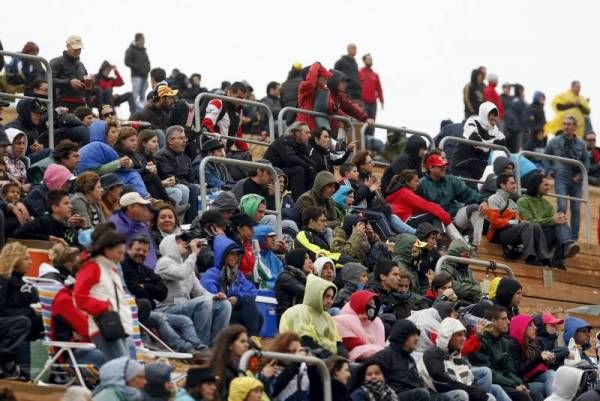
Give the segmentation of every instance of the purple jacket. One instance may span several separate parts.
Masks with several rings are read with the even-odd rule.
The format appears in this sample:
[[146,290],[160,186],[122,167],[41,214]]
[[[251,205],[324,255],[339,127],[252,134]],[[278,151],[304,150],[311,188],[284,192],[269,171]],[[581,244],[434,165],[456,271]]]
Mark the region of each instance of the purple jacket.
[[116,230],[126,236],[128,245],[131,239],[138,235],[145,235],[148,239],[150,248],[147,256],[145,260],[144,265],[154,270],[157,260],[157,258],[153,240],[147,225],[143,222],[131,220],[122,209],[112,215],[109,220],[116,225]]

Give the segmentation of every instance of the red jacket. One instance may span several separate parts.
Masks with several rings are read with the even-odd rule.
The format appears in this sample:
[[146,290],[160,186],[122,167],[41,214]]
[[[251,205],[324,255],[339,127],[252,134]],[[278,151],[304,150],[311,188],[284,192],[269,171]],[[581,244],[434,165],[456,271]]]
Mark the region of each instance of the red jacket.
[[[317,89],[327,90],[327,86],[318,87],[318,79],[320,76],[328,79],[333,75],[329,71],[318,62],[314,62],[309,69],[306,79],[300,83],[298,90],[298,108],[309,110],[314,110],[314,99]],[[297,121],[305,122],[310,127],[311,131],[317,128],[314,117],[305,114],[297,113]]]
[[501,98],[496,91],[496,83],[489,83],[484,89],[483,93],[484,95],[484,99],[493,103],[497,107],[499,114],[499,118],[503,118],[505,113],[504,106],[502,102]]
[[[350,116],[360,121],[365,122],[369,117],[363,109],[355,104],[347,94],[342,92],[330,92],[329,103],[328,109],[333,110],[335,115]],[[342,123],[338,120],[330,120],[333,132]]]
[[383,92],[378,74],[373,71],[370,67],[363,67],[359,72],[359,78],[362,84],[362,100],[366,103],[376,103],[379,98],[380,103],[384,103]]
[[81,310],[75,306],[72,289],[70,288],[62,288],[56,295],[52,304],[51,313],[52,317],[51,332],[51,338],[55,340],[55,332],[54,317],[60,317],[68,323],[75,334],[76,333],[83,338],[77,342],[91,342],[91,341],[88,335],[88,316]]
[[251,241],[244,242],[242,247],[244,252],[241,259],[240,263],[239,268],[246,278],[252,278],[253,273],[254,269],[255,259]]
[[445,225],[452,223],[451,216],[439,204],[426,200],[407,187],[403,187],[386,197],[386,202],[390,205],[392,212],[405,221],[412,215],[422,213],[430,213],[440,220]]
[[115,74],[115,78],[106,78],[102,76],[99,76],[97,83],[100,88],[104,90],[111,89],[115,87],[119,87],[124,85],[124,81],[121,76],[117,69],[114,69]]

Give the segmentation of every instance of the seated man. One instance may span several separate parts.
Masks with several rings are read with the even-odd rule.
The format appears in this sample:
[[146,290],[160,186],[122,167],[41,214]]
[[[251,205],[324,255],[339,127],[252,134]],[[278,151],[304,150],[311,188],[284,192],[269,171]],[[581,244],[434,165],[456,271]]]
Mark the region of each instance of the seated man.
[[[442,271],[449,274],[452,279],[452,288],[460,300],[470,303],[476,303],[480,301],[482,296],[482,292],[480,284],[474,277],[472,272],[467,264],[457,262],[445,261],[441,267]],[[447,255],[468,258],[471,256],[468,246],[461,240],[454,239],[450,244]]]
[[517,202],[518,209],[519,213],[523,219],[533,224],[538,224],[542,227],[546,240],[549,249],[554,249],[554,253],[552,261],[552,265],[560,268],[564,267],[565,258],[571,257],[577,254],[580,249],[579,245],[571,239],[571,233],[566,214],[562,212],[556,212],[554,206],[543,196],[550,192],[551,186],[551,182],[550,177],[540,174],[535,174],[530,179],[527,191]]
[[[238,202],[243,196],[251,193],[259,195],[267,200],[267,207],[272,210],[275,208],[273,192],[274,190],[274,183],[272,175],[269,169],[257,167],[259,168],[250,168],[247,172],[248,177],[237,181],[232,188],[231,191],[235,196]],[[255,162],[267,165],[271,165],[270,161],[264,159],[260,159]]]
[[[225,190],[230,190],[235,183],[229,172],[226,164],[213,161],[209,161],[206,165],[205,175],[207,188],[212,191]],[[226,157],[224,149],[225,146],[217,139],[210,139],[202,144],[202,156],[205,157],[209,156],[225,158]],[[198,159],[194,160],[194,165]]]
[[50,164],[46,169],[43,176],[43,180],[40,184],[33,185],[25,198],[23,202],[32,217],[41,217],[47,212],[47,206],[45,201],[48,191],[51,190],[60,189],[69,190],[69,186],[75,177],[66,167],[58,164]]
[[452,277],[448,274],[444,272],[439,273],[434,275],[431,281],[431,288],[429,288],[425,295],[432,303],[434,305],[440,302],[446,301],[455,302],[459,299],[453,289],[453,282]]
[[480,192],[488,197],[493,195],[497,191],[496,182],[498,175],[503,174],[514,175],[514,169],[515,165],[510,159],[504,156],[499,156],[494,159],[493,166],[493,173],[490,173],[486,178],[480,189]]
[[512,175],[502,174],[497,177],[497,192],[488,199],[489,208],[487,210],[487,217],[490,223],[490,229],[488,230],[487,237],[490,242],[499,243],[505,246],[514,246],[523,245],[523,254],[526,264],[550,266],[551,263],[545,237],[540,225],[530,222],[522,220],[518,212],[517,204],[510,198],[516,191],[516,183],[515,179]]
[[378,257],[388,255],[389,257],[389,252],[386,245],[380,238],[366,218],[360,214],[349,214],[344,217],[343,225],[335,228],[333,241],[331,247],[332,251],[344,253],[357,260],[362,261],[367,267],[372,268],[377,261]]
[[156,265],[156,272],[167,286],[168,291],[166,299],[158,304],[158,310],[163,312],[188,316],[193,321],[197,336],[202,344],[209,346],[213,343],[216,337],[229,323],[232,308],[224,293],[220,292],[212,294],[202,287],[195,273],[195,267],[197,255],[200,249],[200,239],[195,239],[188,242],[188,236],[171,234],[165,237],[161,242],[159,247],[161,256]]
[[322,171],[316,175],[312,189],[302,194],[297,200],[296,204],[301,215],[304,215],[304,211],[310,207],[320,207],[324,209],[326,220],[326,227],[333,229],[341,224],[337,219],[336,208],[332,196],[339,188],[339,183],[337,183],[333,174],[327,171]]
[[56,163],[64,166],[75,175],[78,163],[79,164],[80,157],[78,144],[67,139],[62,141],[56,145],[51,156],[41,160],[29,167],[27,171],[27,176],[31,184],[34,185],[42,182],[44,173],[50,164]]
[[143,264],[150,247],[150,241],[147,237],[139,235],[133,238],[129,243],[127,252],[121,266],[126,287],[136,299],[137,304],[145,303],[151,311],[148,320],[150,327],[157,330],[162,339],[174,350],[180,352],[189,352],[206,347],[197,336],[192,320],[186,316],[159,312],[155,310],[157,303],[164,301],[168,293],[168,289],[160,277],[151,269]]
[[69,245],[78,246],[78,229],[83,223],[83,219],[77,215],[72,215],[71,208],[71,203],[67,191],[60,189],[57,189],[48,191],[46,200],[50,213],[34,219],[28,223],[17,228],[14,233],[14,237],[18,239],[33,239],[47,241]]
[[324,208],[319,207],[309,207],[304,210],[302,217],[303,227],[296,237],[295,242],[296,248],[302,248],[307,249],[310,253],[311,259],[315,259],[321,256],[325,256],[333,260],[334,262],[343,264],[346,261],[351,261],[351,258],[338,252],[332,252],[329,243],[325,237],[327,219]]

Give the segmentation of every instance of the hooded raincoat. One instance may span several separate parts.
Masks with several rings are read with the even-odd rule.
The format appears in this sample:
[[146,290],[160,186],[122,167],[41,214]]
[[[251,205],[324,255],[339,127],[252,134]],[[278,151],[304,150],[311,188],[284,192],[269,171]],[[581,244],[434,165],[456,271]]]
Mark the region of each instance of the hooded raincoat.
[[580,390],[580,386],[584,372],[582,369],[566,366],[561,366],[557,371],[554,381],[552,394],[543,401],[570,401],[574,400]]
[[279,257],[270,249],[265,247],[265,243],[269,233],[274,232],[270,226],[260,225],[254,228],[254,239],[258,240],[261,249],[260,253],[262,263],[271,271],[271,278],[268,280],[267,285],[269,289],[274,289],[277,278],[283,270],[283,263]]
[[[557,95],[552,101],[552,108],[556,114],[554,118],[545,124],[544,129],[545,133],[553,133],[553,134],[562,129],[563,120],[568,115],[572,115],[577,121],[576,134],[578,138],[582,138],[584,133],[585,119],[590,114],[591,110],[588,101],[583,95],[575,95],[570,89]],[[576,107],[575,102],[579,101],[580,105]]]
[[93,401],[142,401],[143,397],[140,391],[127,385],[125,377],[126,367],[129,363],[138,363],[135,361],[130,361],[128,357],[121,357],[107,362],[101,367],[99,372],[100,384],[94,389],[93,396]]

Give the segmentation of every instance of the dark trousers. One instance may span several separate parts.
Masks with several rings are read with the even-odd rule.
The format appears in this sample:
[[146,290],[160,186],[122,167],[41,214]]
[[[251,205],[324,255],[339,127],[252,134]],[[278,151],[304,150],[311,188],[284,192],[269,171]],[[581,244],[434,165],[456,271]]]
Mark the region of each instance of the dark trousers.
[[572,242],[570,229],[567,224],[554,224],[556,225],[544,226],[542,228],[545,236],[548,249],[554,249],[554,253],[553,260],[561,262],[565,260],[564,254],[565,246]]
[[431,397],[430,393],[424,388],[418,388],[410,390],[401,392],[397,392],[398,398],[399,400],[424,401],[430,401]]
[[27,339],[31,330],[31,320],[25,316],[9,316],[7,317],[0,317],[0,333],[3,333],[0,337],[0,361],[13,360],[16,355],[18,349]]
[[429,223],[441,232],[443,232],[442,227],[443,225],[439,219],[432,214],[428,213],[419,214],[410,216],[406,222],[409,225],[414,228],[417,228],[420,224],[425,222]]
[[511,153],[515,153],[519,152],[522,146],[522,140],[523,134],[521,131],[517,131],[508,129],[506,131],[506,146],[510,151]]
[[[373,103],[364,103],[364,109],[369,118],[376,119],[377,111],[377,102]],[[373,136],[374,134],[374,128],[368,127],[365,132],[366,136]]]
[[197,184],[188,184],[189,192],[189,202],[190,206],[186,212],[184,220],[185,220],[185,223],[191,223],[198,215],[198,199],[200,192],[200,186]]
[[519,391],[514,388],[502,386],[502,388],[510,398],[513,401],[541,401],[545,398],[539,393],[534,391],[527,393]]
[[295,166],[293,167],[287,167],[282,169],[288,177],[289,187],[288,189],[292,192],[292,196],[295,201],[308,189],[307,182],[310,182],[311,176],[314,180],[314,175],[309,173],[305,170],[303,166]]
[[524,248],[523,255],[526,259],[533,257],[540,261],[550,259],[548,249],[544,232],[539,224],[534,224],[527,222],[521,222],[496,232],[494,236],[494,241],[503,245],[510,245],[514,246],[522,244]]
[[247,328],[249,336],[259,336],[260,334],[264,319],[262,315],[259,312],[255,303],[254,297],[241,297],[233,308],[230,321],[231,324],[240,324]]

